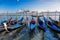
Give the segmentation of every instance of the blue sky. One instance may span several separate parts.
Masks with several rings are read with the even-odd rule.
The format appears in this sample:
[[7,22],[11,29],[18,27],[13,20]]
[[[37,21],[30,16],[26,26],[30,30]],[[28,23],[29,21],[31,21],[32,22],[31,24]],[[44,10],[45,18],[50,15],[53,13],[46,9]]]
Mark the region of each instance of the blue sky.
[[6,11],[11,12],[16,12],[18,10],[23,9],[36,10],[41,11],[52,10],[50,11],[60,10],[60,0],[0,0],[0,12],[8,12]]

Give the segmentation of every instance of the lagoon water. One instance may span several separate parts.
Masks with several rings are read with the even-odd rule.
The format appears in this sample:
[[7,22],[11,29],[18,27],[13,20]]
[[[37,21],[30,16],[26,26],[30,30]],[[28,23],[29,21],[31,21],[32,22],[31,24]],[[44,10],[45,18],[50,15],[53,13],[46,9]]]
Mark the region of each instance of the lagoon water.
[[[0,40],[59,40],[60,38],[60,34],[53,31],[48,28],[46,29],[49,29],[45,32],[41,31],[43,30],[38,30],[37,27],[35,29],[33,33],[31,34],[33,35],[30,35],[29,30],[26,26],[24,29],[22,29],[21,33],[19,28],[11,32],[7,33],[5,32],[7,31],[0,32]],[[13,16],[6,16],[2,15],[4,16],[0,16],[0,22],[5,21],[3,20],[8,20],[12,17],[13,20],[17,19],[16,18],[16,16],[11,15]],[[18,20],[22,18],[20,17],[24,17],[25,20],[26,18],[26,16],[23,15],[25,15],[27,14],[22,15],[24,16],[18,16]],[[27,16],[29,19],[29,23],[32,17],[31,16]],[[60,16],[57,16],[57,21],[59,18],[58,17]],[[35,20],[38,18],[34,17]],[[54,17],[52,17],[54,20],[55,15]]]

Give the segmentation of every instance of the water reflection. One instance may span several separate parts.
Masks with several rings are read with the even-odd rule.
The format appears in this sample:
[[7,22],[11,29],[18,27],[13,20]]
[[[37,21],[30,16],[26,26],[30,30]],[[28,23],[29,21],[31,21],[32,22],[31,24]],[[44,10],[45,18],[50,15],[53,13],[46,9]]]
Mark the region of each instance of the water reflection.
[[[24,28],[24,30],[23,28],[21,32],[19,27],[18,29],[17,29],[11,32],[7,33],[6,32],[6,31],[1,32],[0,35],[0,40],[59,40],[60,38],[60,34],[53,31],[48,28],[48,29],[45,33],[44,31],[40,29],[40,30],[36,27],[34,31],[31,33],[29,31],[27,27]],[[6,20],[5,19],[7,20],[7,18],[4,19],[4,17],[2,17],[0,22],[4,20],[2,19]],[[14,18],[12,19],[15,19],[15,16],[10,16]],[[21,17],[23,16],[19,16],[19,20]],[[31,18],[32,17],[30,17],[29,22]],[[26,19],[26,16],[25,17]],[[10,17],[9,16],[9,18],[10,18]]]

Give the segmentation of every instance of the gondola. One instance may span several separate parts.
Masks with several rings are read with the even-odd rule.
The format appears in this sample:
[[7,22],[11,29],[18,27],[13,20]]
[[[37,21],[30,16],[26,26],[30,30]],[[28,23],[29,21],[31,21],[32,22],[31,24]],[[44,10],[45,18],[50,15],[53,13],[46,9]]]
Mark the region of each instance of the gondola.
[[50,17],[49,18],[54,24],[58,24],[58,21],[54,20]]
[[20,27],[24,24],[22,23],[23,19],[23,16],[19,21],[18,19],[18,23],[15,24],[15,21],[14,24],[16,25],[10,25],[9,24],[8,29],[15,29]]
[[47,20],[44,20],[48,27],[54,31],[56,32],[60,32],[60,28],[59,28],[56,26],[51,22],[46,19],[48,18],[44,18]]
[[[10,25],[5,24],[6,25],[7,25],[7,29],[9,30],[13,30],[18,28],[23,28],[24,26],[23,25],[25,24],[22,23],[23,19],[22,17],[21,19],[17,21],[19,22],[14,25]],[[1,25],[1,31],[6,29],[4,27],[4,23],[2,27]],[[23,27],[21,27],[21,26],[22,26]]]
[[53,20],[50,16],[49,18],[55,26],[59,27],[60,28],[58,24],[58,21]]
[[35,27],[36,27],[36,23],[34,19],[32,17],[32,20],[30,22],[30,26],[29,27],[30,31],[34,31]]
[[47,30],[46,26],[47,27],[45,23],[38,17],[38,21],[37,19],[39,26],[37,26],[45,32]]
[[34,19],[32,18],[30,22],[28,23],[30,23],[29,26],[29,32],[30,38],[33,38],[34,36],[34,32],[36,25],[36,23]]

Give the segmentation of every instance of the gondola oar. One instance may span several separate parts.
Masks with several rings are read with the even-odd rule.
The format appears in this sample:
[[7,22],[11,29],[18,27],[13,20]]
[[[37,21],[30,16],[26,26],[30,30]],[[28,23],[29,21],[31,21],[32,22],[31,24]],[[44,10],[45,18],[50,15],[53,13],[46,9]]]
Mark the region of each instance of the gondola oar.
[[[56,27],[53,23],[49,21],[50,22],[47,22],[48,27],[53,30],[57,32],[60,32],[60,28]],[[44,20],[46,24],[46,21],[48,21],[47,18],[44,18],[46,20]]]

